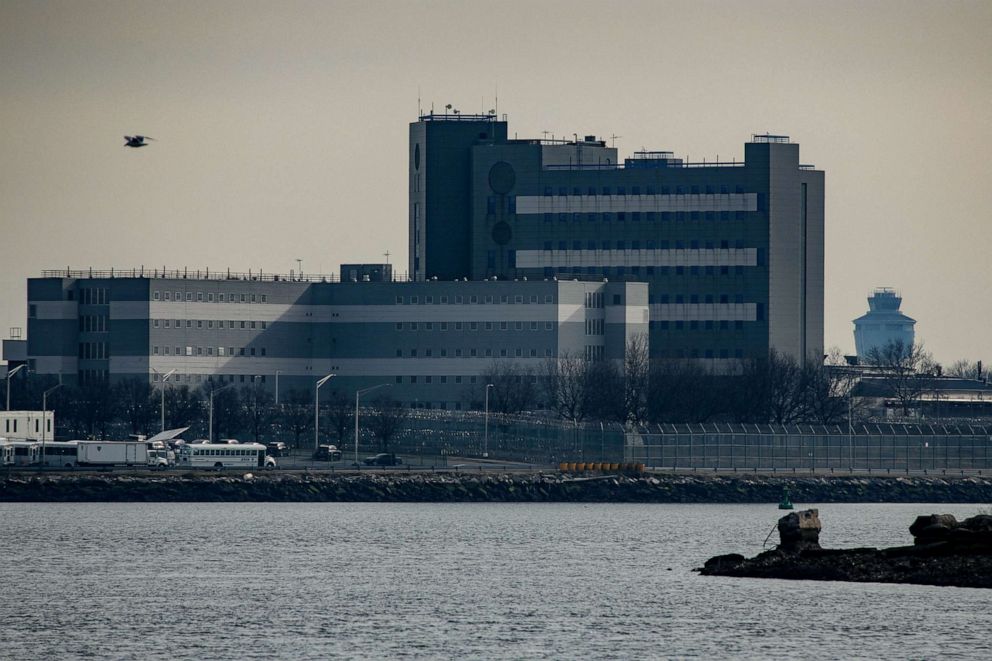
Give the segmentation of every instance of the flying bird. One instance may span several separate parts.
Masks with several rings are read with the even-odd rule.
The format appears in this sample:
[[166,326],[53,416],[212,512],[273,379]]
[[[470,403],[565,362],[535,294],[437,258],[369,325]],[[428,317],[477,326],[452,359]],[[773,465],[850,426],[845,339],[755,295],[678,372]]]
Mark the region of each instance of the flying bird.
[[141,147],[148,146],[145,140],[153,140],[155,139],[150,137],[139,135],[133,136],[124,136],[126,141],[124,146],[128,147],[137,148]]

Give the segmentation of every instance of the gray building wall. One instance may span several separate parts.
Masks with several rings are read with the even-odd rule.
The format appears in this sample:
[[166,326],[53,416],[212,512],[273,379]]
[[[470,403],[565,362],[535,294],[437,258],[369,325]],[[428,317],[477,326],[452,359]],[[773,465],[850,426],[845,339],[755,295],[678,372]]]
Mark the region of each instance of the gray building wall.
[[[236,279],[138,278],[50,278],[29,280],[29,303],[40,313],[28,320],[29,357],[70,383],[94,378],[159,380],[160,376],[175,369],[169,383],[199,387],[212,383],[237,383],[286,394],[293,389],[310,394],[316,381],[329,373],[337,375],[322,388],[321,398],[338,394],[351,397],[357,389],[384,383],[391,384],[387,395],[409,405],[464,409],[476,401],[480,380],[495,361],[507,361],[538,374],[547,360],[565,355],[588,355],[591,359],[622,358],[623,338],[612,341],[612,333],[629,334],[629,321],[645,314],[646,285],[548,281],[416,282],[401,283],[363,282],[333,283]],[[586,295],[595,293],[608,302],[605,315],[623,323],[597,325],[588,322],[605,318],[603,310],[584,305]],[[84,354],[80,347],[97,342],[106,347],[97,355]],[[89,326],[82,319],[105,311],[108,321]],[[628,299],[639,302],[638,312],[630,313],[623,309]],[[80,292],[98,290],[108,293],[79,299]],[[609,345],[615,349],[591,353],[588,347]],[[617,302],[603,292],[615,290],[623,295]]]
[[[598,145],[548,145],[539,140],[495,140],[471,144],[470,215],[461,221],[470,224],[470,264],[454,274],[473,279],[545,278],[649,282],[651,351],[655,358],[700,358],[721,366],[740,358],[764,356],[771,348],[798,358],[823,354],[823,172],[799,164],[799,145],[773,137],[758,136],[745,146],[745,163],[688,164],[669,156],[632,159],[619,168],[614,150]],[[427,186],[448,184],[427,178]]]

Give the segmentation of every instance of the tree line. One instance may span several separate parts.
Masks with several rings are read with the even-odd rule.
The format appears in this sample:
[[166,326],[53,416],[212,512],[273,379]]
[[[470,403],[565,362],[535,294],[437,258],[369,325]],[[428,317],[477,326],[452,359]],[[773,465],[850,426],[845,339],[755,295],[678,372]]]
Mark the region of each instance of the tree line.
[[[62,386],[47,396],[47,409],[56,411],[56,435],[60,438],[89,439],[108,439],[140,434],[150,436],[162,430],[162,406],[164,397],[164,429],[191,428],[184,436],[189,439],[208,437],[210,390],[215,386],[209,383],[200,388],[177,384],[161,389],[139,378],[128,378],[112,384],[102,381],[89,382],[84,386]],[[213,400],[213,440],[228,438],[265,443],[277,439],[291,442],[295,447],[313,447],[315,410],[312,391],[290,390],[282,395],[278,404],[271,393],[261,388],[246,385],[215,392]],[[342,392],[333,391],[321,397],[318,443],[341,444],[352,440],[354,432],[354,402]],[[362,407],[361,427],[372,432],[383,451],[398,432],[406,412],[395,400],[380,396]],[[52,377],[33,377],[14,384],[11,391],[11,409],[41,410],[42,393],[58,383]]]

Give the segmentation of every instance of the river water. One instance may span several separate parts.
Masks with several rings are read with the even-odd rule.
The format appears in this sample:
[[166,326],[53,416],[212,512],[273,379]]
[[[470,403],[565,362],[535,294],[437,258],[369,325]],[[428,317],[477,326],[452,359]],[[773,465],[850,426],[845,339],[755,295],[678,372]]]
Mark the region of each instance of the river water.
[[[702,577],[691,571],[712,555],[731,552],[756,553],[781,512],[766,505],[388,504],[0,504],[0,659],[104,657],[131,659],[356,658],[756,658],[991,658],[992,592],[972,589]],[[976,513],[980,505],[872,505],[821,505],[823,546],[884,546],[912,543],[907,528],[918,513],[949,512],[961,518]]]

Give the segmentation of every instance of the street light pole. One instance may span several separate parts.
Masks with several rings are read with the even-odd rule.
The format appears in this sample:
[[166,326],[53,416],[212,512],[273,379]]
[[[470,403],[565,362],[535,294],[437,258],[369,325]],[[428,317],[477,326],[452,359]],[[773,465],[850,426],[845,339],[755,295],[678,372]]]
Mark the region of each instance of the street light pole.
[[489,390],[495,386],[491,383],[486,385],[485,392],[485,408],[484,441],[483,458],[488,458],[488,436],[489,438],[488,430],[489,408]]
[[6,382],[6,410],[10,412],[10,381],[11,377],[15,375],[19,371],[25,368],[26,364],[22,364],[12,370],[8,371],[5,378]]
[[43,396],[42,436],[42,442],[41,457],[43,466],[47,465],[47,458],[45,453],[46,445],[47,417],[47,396],[63,385],[60,383],[44,391]]
[[383,387],[388,387],[393,384],[387,383],[377,384],[377,385],[362,389],[356,391],[355,409],[354,452],[354,457],[355,465],[358,466],[359,421],[359,401],[361,395]]
[[177,370],[173,369],[162,376],[160,389],[161,399],[161,427],[160,431],[165,431],[165,383],[168,379]]
[[208,439],[211,444],[214,440],[212,431],[213,427],[214,394],[234,386],[235,384],[232,382],[219,388],[213,389],[210,392],[208,427]]
[[279,377],[282,370],[275,370],[275,405],[279,405]]
[[315,443],[315,452],[319,447],[319,388],[336,375],[332,373],[325,376],[317,381],[315,388],[315,437],[314,435]]

